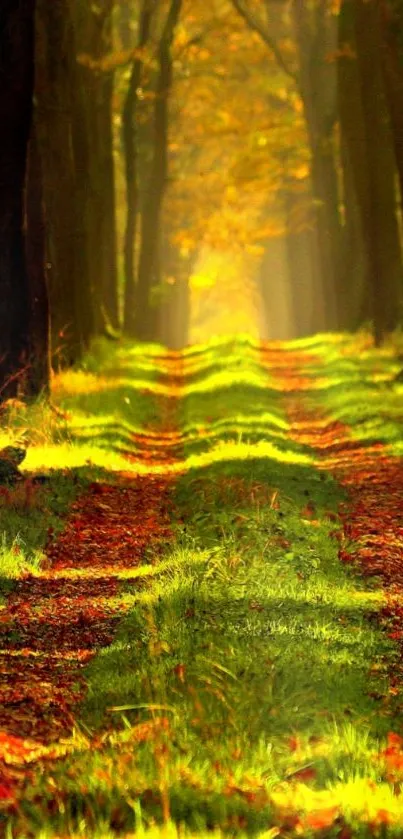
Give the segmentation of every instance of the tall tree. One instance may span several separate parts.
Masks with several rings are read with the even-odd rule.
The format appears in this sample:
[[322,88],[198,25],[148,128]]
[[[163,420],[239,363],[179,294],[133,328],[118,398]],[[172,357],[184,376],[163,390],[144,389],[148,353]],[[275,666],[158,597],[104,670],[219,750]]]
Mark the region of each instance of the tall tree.
[[114,0],[98,0],[92,3],[81,0],[76,0],[72,3],[78,62],[78,73],[83,95],[81,111],[81,131],[85,133],[88,145],[88,186],[86,199],[85,221],[90,253],[91,284],[95,298],[96,331],[102,331],[108,321],[115,329],[119,324],[119,313],[117,279],[115,181],[113,152],[112,103],[114,84],[114,65],[107,62],[113,50],[113,32],[112,19]]
[[363,0],[342,0],[340,16],[339,87],[339,105],[341,133],[345,151],[345,174],[353,183],[366,255],[368,310],[374,325],[375,337],[378,343],[399,324],[402,295],[402,260],[396,209],[396,185],[395,180],[396,164],[383,79],[381,53],[379,4]]
[[403,209],[403,110],[402,106],[403,98],[403,3],[399,0],[380,0],[381,53],[386,95],[389,109],[397,167],[399,176],[401,205]]
[[168,13],[158,43],[156,56],[158,65],[155,93],[153,136],[153,153],[150,173],[143,202],[141,218],[141,240],[138,269],[135,321],[136,336],[141,340],[153,340],[156,336],[157,313],[152,304],[151,293],[152,286],[159,281],[159,266],[161,227],[161,210],[168,177],[169,102],[169,98],[173,79],[173,61],[171,49],[182,5],[182,0],[171,0]]
[[321,280],[326,306],[325,326],[330,329],[343,327],[338,310],[340,243],[340,223],[335,128],[337,114],[336,109],[336,74],[334,64],[326,58],[335,49],[337,40],[337,21],[329,12],[328,0],[316,0],[311,5],[302,0],[293,0],[292,9],[299,62],[299,87],[304,107],[311,154],[311,175],[318,240]]
[[0,7],[0,112],[2,116],[2,127],[0,133],[0,398],[16,395],[21,370],[28,362],[29,292],[25,253],[23,228],[24,216],[24,191],[27,155],[32,113],[32,100],[34,80],[34,24],[35,0],[3,0]]
[[135,249],[137,242],[137,219],[140,208],[139,201],[139,184],[138,161],[139,157],[137,123],[137,108],[139,99],[143,65],[144,50],[150,38],[152,17],[157,5],[157,0],[143,0],[140,12],[138,37],[136,54],[133,60],[123,113],[123,139],[125,163],[126,191],[126,224],[124,240],[124,264],[125,282],[124,305],[124,330],[126,334],[134,336],[135,332],[136,279]]
[[81,177],[86,177],[76,157],[78,127],[76,121],[75,101],[77,80],[75,39],[69,0],[55,0],[51,4],[44,0],[37,1],[36,63],[36,89],[38,137],[42,163],[43,185],[47,238],[47,251],[53,351],[61,363],[71,364],[82,354],[93,332],[92,307],[87,244],[85,229],[85,208],[82,203]]
[[335,49],[337,26],[335,18],[328,13],[328,0],[315,0],[311,3],[301,0],[294,0],[286,6],[291,12],[294,36],[297,49],[297,67],[286,58],[279,44],[279,39],[270,31],[279,17],[279,7],[284,12],[285,4],[266,0],[265,4],[269,16],[268,23],[253,12],[248,0],[232,0],[234,6],[250,28],[257,32],[276,60],[280,69],[292,80],[301,97],[306,124],[311,158],[311,183],[318,244],[319,268],[317,295],[323,296],[326,300],[323,324],[317,323],[317,328],[335,328],[340,325],[337,302],[339,278],[340,227],[335,135],[336,109],[336,75],[334,66],[327,59],[328,53]]

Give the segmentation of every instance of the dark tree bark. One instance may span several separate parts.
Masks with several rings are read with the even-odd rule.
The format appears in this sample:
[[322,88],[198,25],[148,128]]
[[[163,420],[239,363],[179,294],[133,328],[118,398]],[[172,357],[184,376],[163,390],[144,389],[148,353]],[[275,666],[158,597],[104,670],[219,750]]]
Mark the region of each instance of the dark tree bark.
[[[135,253],[137,233],[137,219],[139,210],[138,157],[137,115],[138,93],[141,82],[143,63],[141,57],[136,57],[133,62],[123,113],[123,140],[125,160],[126,194],[127,213],[124,246],[124,263],[125,283],[124,306],[124,330],[127,335],[135,336],[135,329],[136,284],[135,267]],[[156,0],[144,0],[140,11],[139,30],[137,49],[143,49],[148,42],[153,14],[156,6]]]
[[91,211],[90,198],[91,194],[90,183],[90,154],[88,133],[86,129],[86,113],[85,94],[77,63],[74,61],[71,68],[72,72],[71,85],[71,113],[72,131],[71,135],[75,174],[75,202],[77,210],[75,214],[76,224],[75,228],[76,246],[77,277],[79,282],[78,295],[78,304],[79,308],[78,317],[80,323],[85,346],[87,346],[96,329],[95,301],[92,280],[92,261],[91,244],[88,231],[89,226],[88,219]]
[[[339,294],[339,310],[341,314],[341,320],[347,330],[354,331],[364,323],[368,323],[371,319],[371,292],[368,286],[369,274],[369,267],[367,250],[365,245],[363,227],[360,209],[358,203],[351,155],[348,150],[342,127],[344,118],[340,112],[340,148],[342,176],[342,195],[344,223],[342,227],[341,250],[341,264]],[[354,105],[354,85],[345,84],[347,99],[345,106],[350,110]],[[359,156],[356,164],[361,167],[364,162]],[[360,106],[357,102],[358,112]]]
[[129,50],[132,45],[132,36],[131,27],[133,8],[133,4],[128,0],[120,0],[119,7],[119,22],[118,20],[119,37],[122,48]]
[[299,58],[299,88],[303,102],[311,154],[311,173],[314,207],[318,240],[318,248],[322,294],[326,302],[324,327],[331,330],[342,326],[337,302],[339,285],[340,227],[335,138],[334,130],[336,118],[336,75],[334,65],[327,60],[327,53],[336,47],[337,28],[333,18],[328,13],[327,0],[319,0],[313,5],[303,0],[293,0],[292,7],[295,33]]
[[46,217],[49,290],[51,313],[52,345],[55,361],[61,364],[71,364],[79,358],[88,344],[92,331],[92,309],[88,271],[88,255],[84,224],[85,208],[82,203],[81,178],[86,176],[80,170],[75,156],[78,127],[75,123],[74,97],[77,81],[74,33],[70,13],[69,0],[55,0],[50,4],[45,0],[38,0],[37,29],[36,91],[39,141],[42,163],[45,212]]
[[158,70],[155,95],[153,158],[142,211],[141,224],[141,246],[139,260],[135,317],[135,326],[136,336],[141,340],[154,340],[157,320],[156,313],[152,306],[151,293],[152,286],[158,276],[158,258],[160,246],[162,204],[167,182],[168,166],[169,97],[173,74],[171,48],[183,0],[172,0],[157,49]]
[[119,315],[117,277],[115,198],[112,119],[113,73],[103,62],[113,49],[112,24],[113,0],[105,0],[101,3],[89,3],[74,0],[73,6],[78,58],[78,73],[84,98],[82,131],[87,133],[89,170],[86,223],[90,254],[91,284],[95,300],[96,332],[102,332],[108,322],[116,329],[119,325]]
[[377,343],[399,324],[402,286],[402,263],[396,209],[395,160],[384,87],[381,61],[379,5],[361,0],[343,0],[340,15],[340,25],[343,35],[344,51],[339,60],[339,105],[342,140],[345,148],[345,174],[353,179],[364,245],[367,257],[367,271],[368,307]]
[[396,161],[399,177],[401,209],[403,209],[403,6],[401,0],[380,0],[381,48],[382,63],[387,101],[390,115]]
[[48,393],[50,378],[50,318],[48,292],[45,269],[46,253],[45,221],[43,201],[42,176],[41,161],[36,130],[36,120],[33,119],[29,147],[25,199],[25,221],[26,251],[30,306],[29,317],[29,367],[25,389],[26,395],[35,396],[39,393]]
[[24,193],[27,153],[32,115],[32,100],[34,80],[34,22],[35,0],[3,0],[0,7],[0,110],[2,121],[0,133],[0,399],[16,396],[21,372],[28,362],[29,295],[25,253],[23,227],[24,221]]

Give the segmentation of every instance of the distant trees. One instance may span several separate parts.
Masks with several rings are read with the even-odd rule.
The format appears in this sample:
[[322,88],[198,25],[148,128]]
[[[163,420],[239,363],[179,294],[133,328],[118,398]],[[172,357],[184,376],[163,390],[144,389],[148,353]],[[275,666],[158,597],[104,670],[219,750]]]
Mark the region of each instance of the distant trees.
[[[372,320],[377,342],[401,321],[403,277],[396,180],[397,173],[402,185],[403,159],[403,51],[402,47],[403,15],[400,0],[341,0],[338,14],[330,0],[316,0],[312,3],[296,0],[286,4],[269,0],[265,4],[268,14],[266,21],[260,18],[251,0],[231,0],[249,26],[266,42],[284,73],[293,76],[303,104],[310,154],[310,174],[318,249],[318,270],[321,281],[317,291],[325,296],[326,328],[352,329],[365,320]],[[296,57],[295,64],[284,58],[281,43],[273,33],[275,16],[288,20],[289,34],[294,38]]]
[[[140,182],[139,163],[141,159],[139,146],[138,113],[138,106],[141,93],[141,86],[143,75],[144,52],[151,36],[151,26],[154,13],[157,7],[157,0],[143,0],[139,13],[138,30],[138,36],[135,55],[132,62],[131,71],[122,116],[122,134],[124,153],[124,160],[126,187],[126,220],[124,236],[124,271],[125,279],[124,302],[124,330],[127,335],[135,336],[136,326],[135,312],[136,308],[136,275],[137,271],[136,250],[138,239],[138,220],[140,212]],[[129,33],[127,17],[127,5],[123,5],[121,12],[124,16],[123,39],[126,46],[126,38]]]
[[[158,340],[160,333],[158,314],[158,307],[153,299],[153,291],[161,281],[162,207],[168,179],[169,102],[173,78],[173,66],[172,47],[182,6],[182,0],[170,0],[166,11],[157,0],[143,0],[139,16],[137,49],[133,61],[123,113],[123,132],[127,201],[127,215],[124,250],[125,282],[125,304],[124,327],[126,333],[142,340]],[[137,126],[139,98],[144,97],[142,79],[152,102],[148,117],[147,146],[141,148],[142,135]],[[144,68],[145,50],[150,41],[155,58],[155,69]],[[145,174],[140,178],[139,161]]]
[[[307,139],[310,155],[310,186],[315,223],[316,245],[312,247],[311,266],[318,301],[316,323],[316,329],[334,329],[341,326],[337,302],[339,260],[340,252],[340,221],[335,139],[336,105],[336,82],[334,65],[327,61],[327,55],[336,49],[337,25],[335,17],[328,13],[328,0],[317,0],[313,3],[307,3],[303,0],[294,0],[289,4],[268,1],[265,5],[267,12],[266,20],[253,11],[253,4],[248,0],[232,0],[234,6],[250,28],[258,34],[276,60],[280,70],[290,79],[300,98],[305,119]],[[288,37],[294,39],[295,51],[293,56],[285,55],[281,44]],[[318,298],[326,299],[326,306],[322,308]],[[285,180],[289,182],[290,174],[285,171]],[[294,267],[291,260],[290,268],[292,276]]]
[[172,85],[173,71],[172,45],[183,0],[172,0],[158,41],[156,52],[157,64],[153,121],[152,146],[152,154],[149,175],[145,188],[141,218],[141,240],[139,256],[135,317],[135,330],[137,337],[143,340],[154,340],[157,336],[154,322],[151,293],[153,283],[158,284],[160,276],[161,222],[162,204],[167,184],[168,174],[169,110],[169,97]]
[[[402,321],[403,71],[403,5],[401,0],[218,0],[192,0],[103,0],[87,3],[82,0],[3,0],[0,10],[0,334],[0,399],[21,390],[34,395],[49,386],[49,351],[56,365],[74,364],[89,345],[92,336],[111,327],[139,340],[162,340],[176,348],[186,343],[189,318],[189,278],[199,254],[244,254],[248,265],[261,263],[261,288],[272,325],[275,321],[274,300],[284,315],[287,334],[303,335],[321,329],[352,329],[370,320],[378,343]],[[280,262],[286,263],[288,290],[272,292]],[[116,207],[116,180],[126,202]]]

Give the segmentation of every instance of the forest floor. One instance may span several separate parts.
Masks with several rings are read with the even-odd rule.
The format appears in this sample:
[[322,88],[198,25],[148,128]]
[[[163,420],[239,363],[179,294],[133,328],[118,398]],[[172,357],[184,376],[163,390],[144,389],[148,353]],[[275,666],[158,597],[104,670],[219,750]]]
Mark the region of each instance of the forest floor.
[[10,402],[3,410],[0,446],[22,440],[28,443],[23,482],[0,492],[0,834],[6,837],[156,837],[258,836],[274,837],[399,837],[403,836],[403,392],[399,343],[375,350],[366,334],[355,336],[332,335],[287,343],[258,344],[246,338],[189,348],[181,354],[123,343],[97,343],[81,369],[54,376],[51,405]]

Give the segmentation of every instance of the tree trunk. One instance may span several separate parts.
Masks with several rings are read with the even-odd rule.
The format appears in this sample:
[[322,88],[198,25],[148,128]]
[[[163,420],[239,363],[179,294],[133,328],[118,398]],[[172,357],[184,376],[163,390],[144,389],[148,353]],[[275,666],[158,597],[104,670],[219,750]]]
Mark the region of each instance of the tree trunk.
[[[78,313],[84,342],[86,347],[95,331],[96,318],[95,307],[95,297],[92,282],[92,261],[91,242],[89,236],[89,219],[91,211],[91,193],[90,170],[91,165],[88,130],[86,124],[86,111],[85,92],[82,85],[82,78],[76,58],[72,63],[71,100],[72,142],[75,169],[76,221],[76,247],[77,275],[79,279],[78,294]],[[75,53],[76,47],[75,34],[74,39]]]
[[[330,13],[328,0],[316,0],[312,3],[305,0],[292,0],[288,3],[265,0],[268,18],[274,25],[269,27],[241,0],[232,0],[234,6],[249,26],[257,32],[269,48],[280,69],[294,81],[302,100],[311,156],[311,177],[317,244],[312,249],[318,256],[319,268],[316,279],[316,296],[312,310],[315,314],[316,329],[334,329],[340,326],[338,307],[340,228],[337,164],[335,136],[336,106],[336,76],[334,67],[328,59],[328,54],[335,50],[337,34],[335,16]],[[281,13],[286,7],[290,8],[297,47],[299,69],[296,74],[281,48]],[[323,317],[323,322],[319,323],[319,317]]]
[[378,4],[357,0],[356,32],[358,53],[370,172],[372,245],[375,270],[371,272],[373,283],[373,317],[375,337],[378,343],[399,324],[401,314],[402,292],[402,257],[396,211],[397,201],[395,178],[396,162],[385,96],[382,71],[380,41],[380,17]]
[[45,269],[46,253],[45,224],[43,199],[41,160],[39,150],[35,118],[34,118],[30,137],[25,197],[26,252],[29,287],[30,312],[29,323],[29,371],[26,382],[26,395],[35,396],[42,392],[48,393],[50,378],[50,329],[48,292]]
[[32,113],[32,100],[34,80],[34,22],[35,0],[21,0],[18,4],[13,0],[3,0],[0,11],[0,110],[2,121],[0,136],[0,372],[0,399],[16,396],[22,371],[28,360],[29,297],[23,230],[24,216],[24,193],[27,153]]
[[113,73],[103,65],[104,58],[112,52],[112,22],[113,0],[106,0],[101,4],[83,3],[79,0],[74,0],[74,17],[78,57],[78,74],[84,94],[83,124],[88,140],[89,177],[88,210],[86,218],[87,234],[91,259],[91,285],[95,299],[95,330],[102,333],[107,323],[117,329],[119,325],[119,315],[117,279],[115,196],[112,120]]
[[133,4],[128,0],[120,0],[119,9],[119,17],[118,24],[119,38],[122,49],[127,50],[131,48],[133,40],[132,37],[131,25],[133,17]]
[[177,350],[183,349],[188,344],[190,315],[190,301],[189,278],[194,258],[193,254],[184,259],[175,243],[172,242],[169,233],[170,226],[169,219],[163,236],[162,269],[162,293],[159,311],[159,334],[161,342],[170,349]]
[[395,161],[385,96],[381,63],[379,6],[364,0],[343,0],[340,15],[340,23],[347,48],[339,60],[339,97],[342,137],[345,144],[347,162],[353,177],[368,263],[367,268],[367,287],[369,291],[369,312],[374,325],[375,340],[378,344],[387,333],[397,326],[400,314],[402,269],[400,244],[396,210]]
[[52,347],[56,363],[71,365],[78,359],[88,344],[93,325],[88,323],[90,291],[86,257],[86,244],[82,220],[86,209],[82,205],[82,191],[79,185],[82,174],[78,169],[75,155],[77,126],[74,125],[73,94],[76,77],[74,34],[70,17],[68,0],[55,0],[50,4],[45,0],[38,0],[37,31],[36,90],[39,144],[42,162],[44,198],[46,220],[49,290],[51,313]]
[[[342,169],[342,194],[344,222],[342,229],[340,273],[339,306],[340,317],[345,329],[353,332],[364,323],[369,322],[371,318],[370,291],[368,287],[368,256],[364,240],[363,228],[360,210],[358,203],[353,170],[343,134],[343,119],[340,111],[340,150]],[[347,97],[345,104],[350,111],[353,102],[352,95],[352,87],[348,86],[346,91]],[[358,158],[355,165],[362,166],[365,160]]]
[[[143,63],[141,58],[134,58],[123,113],[123,140],[125,160],[126,192],[127,213],[124,246],[124,263],[125,283],[124,306],[124,330],[127,335],[135,336],[135,329],[136,283],[135,272],[135,252],[137,233],[137,218],[139,210],[138,153],[138,142],[136,121],[137,117],[138,92],[141,82]],[[141,51],[148,43],[152,18],[155,7],[155,0],[143,0],[140,16],[137,48]]]
[[339,277],[340,227],[335,138],[334,133],[336,114],[336,75],[334,66],[327,60],[327,53],[336,47],[336,26],[327,9],[327,0],[318,0],[314,6],[303,0],[294,0],[292,5],[295,33],[299,57],[299,86],[304,108],[311,154],[311,175],[319,254],[321,291],[325,304],[325,320],[322,328],[333,329],[340,327],[337,304]]
[[354,328],[372,317],[371,285],[369,281],[369,236],[365,219],[368,220],[369,206],[368,157],[357,55],[357,46],[355,34],[355,11],[350,0],[341,5],[339,20],[339,56],[337,70],[338,92],[338,107],[340,131],[340,147],[342,170],[342,195],[344,210],[344,224],[342,232],[342,253],[340,294],[341,302],[344,306],[344,319],[348,328]]
[[293,329],[291,337],[295,338],[310,335],[321,330],[325,321],[325,314],[324,309],[326,302],[323,298],[319,281],[318,268],[317,238],[307,218],[305,229],[299,230],[295,219],[299,196],[297,186],[287,177],[283,197],[286,233],[286,249],[288,268],[288,278],[291,293]]
[[135,318],[136,336],[141,340],[153,340],[155,336],[155,314],[152,307],[151,290],[158,267],[158,250],[160,246],[162,204],[167,182],[168,164],[169,96],[172,83],[172,64],[171,47],[183,0],[171,0],[170,7],[158,47],[158,71],[154,117],[154,144],[152,166],[141,216],[141,247],[139,260]]
[[403,205],[403,110],[402,106],[403,98],[403,10],[401,3],[388,0],[380,0],[381,44],[381,54],[385,88],[391,122],[396,162],[399,176],[401,209]]

